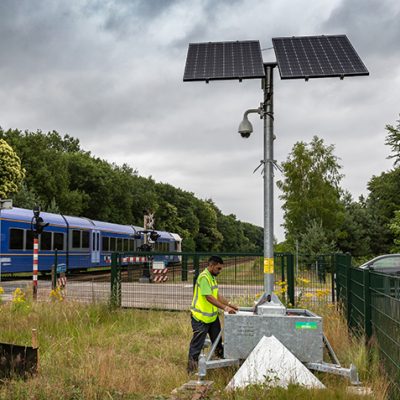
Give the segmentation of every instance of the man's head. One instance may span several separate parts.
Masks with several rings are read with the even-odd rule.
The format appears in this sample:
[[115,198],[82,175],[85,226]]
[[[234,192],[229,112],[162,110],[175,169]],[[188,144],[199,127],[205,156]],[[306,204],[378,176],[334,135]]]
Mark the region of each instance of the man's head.
[[208,261],[208,269],[210,273],[214,276],[218,276],[221,271],[223,267],[223,261],[221,257],[217,256],[211,256]]

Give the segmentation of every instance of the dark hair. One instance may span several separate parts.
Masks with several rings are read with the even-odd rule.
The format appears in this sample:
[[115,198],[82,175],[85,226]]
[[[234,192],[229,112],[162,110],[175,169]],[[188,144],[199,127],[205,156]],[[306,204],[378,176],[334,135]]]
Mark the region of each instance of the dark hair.
[[223,259],[221,257],[213,255],[214,256],[210,256],[209,260],[208,258],[208,263],[213,265],[218,264],[223,264]]

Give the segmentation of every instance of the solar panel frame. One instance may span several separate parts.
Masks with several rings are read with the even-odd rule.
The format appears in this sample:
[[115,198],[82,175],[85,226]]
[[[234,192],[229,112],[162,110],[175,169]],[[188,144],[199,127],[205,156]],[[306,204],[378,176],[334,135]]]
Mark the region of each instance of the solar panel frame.
[[248,40],[246,41],[212,42],[196,43],[190,43],[187,55],[184,74],[183,81],[209,81],[213,80],[248,79],[265,78],[265,72],[262,57],[260,42],[256,40]]
[[333,77],[357,76],[370,75],[366,67],[350,42],[346,35],[323,35],[321,36],[281,37],[272,39],[281,79],[303,79]]

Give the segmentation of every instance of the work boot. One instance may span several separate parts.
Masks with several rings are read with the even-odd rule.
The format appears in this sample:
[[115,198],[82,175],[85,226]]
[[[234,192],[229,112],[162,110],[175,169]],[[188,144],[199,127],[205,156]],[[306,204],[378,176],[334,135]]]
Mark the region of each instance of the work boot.
[[188,374],[192,374],[198,371],[198,361],[194,360],[189,360],[188,363],[187,370]]
[[215,349],[214,356],[215,359],[223,359],[224,357],[224,350],[222,346]]

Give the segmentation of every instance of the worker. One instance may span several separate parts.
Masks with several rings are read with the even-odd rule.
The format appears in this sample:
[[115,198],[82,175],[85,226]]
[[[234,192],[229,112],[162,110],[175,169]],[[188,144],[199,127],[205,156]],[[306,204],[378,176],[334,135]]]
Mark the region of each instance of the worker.
[[[221,331],[221,327],[218,315],[218,308],[230,314],[234,314],[239,310],[237,306],[232,304],[220,294],[218,292],[218,286],[216,278],[222,270],[223,266],[223,261],[221,257],[217,256],[211,256],[208,261],[208,266],[199,275],[195,285],[193,298],[191,306],[191,323],[193,331],[193,336],[190,343],[188,361],[188,374],[197,370],[199,356],[204,345],[207,334],[208,334],[213,344]],[[222,341],[220,338],[215,351],[215,355],[221,359],[223,356],[223,350]]]

